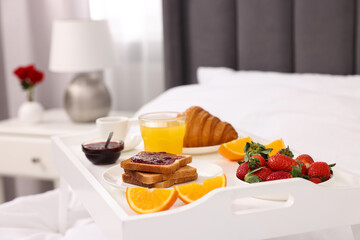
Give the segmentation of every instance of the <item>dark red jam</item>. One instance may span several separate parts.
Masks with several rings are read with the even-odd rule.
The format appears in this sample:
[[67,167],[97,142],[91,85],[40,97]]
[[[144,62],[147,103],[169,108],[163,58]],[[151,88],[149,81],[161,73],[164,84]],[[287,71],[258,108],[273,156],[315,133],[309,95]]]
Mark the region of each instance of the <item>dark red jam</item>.
[[117,142],[113,141],[115,142],[110,142],[106,149],[105,148],[105,142],[97,142],[85,144],[82,145],[82,149],[88,159],[93,163],[97,165],[107,164],[111,164],[115,162],[120,156],[121,152],[122,151],[124,147],[124,143],[123,141]]
[[142,152],[136,155],[131,158],[131,161],[137,163],[151,164],[156,165],[169,165],[173,163],[177,160],[182,158],[184,157],[180,155],[176,155],[164,152]]
[[[107,142],[97,142],[95,143],[91,143],[84,145],[83,144],[83,149],[85,149],[87,151],[101,151],[105,150],[105,143]],[[124,146],[123,142],[110,142],[106,148],[112,151],[120,151],[122,150]]]

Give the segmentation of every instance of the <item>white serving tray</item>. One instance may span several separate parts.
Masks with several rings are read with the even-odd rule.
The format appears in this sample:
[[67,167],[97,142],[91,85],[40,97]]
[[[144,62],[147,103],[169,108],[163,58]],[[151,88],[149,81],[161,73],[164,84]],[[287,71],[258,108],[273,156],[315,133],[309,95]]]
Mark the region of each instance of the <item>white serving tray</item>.
[[[124,192],[107,184],[102,177],[103,171],[115,165],[97,166],[90,163],[81,151],[81,143],[94,137],[94,131],[87,134],[72,136],[56,136],[52,138],[54,158],[55,163],[62,177],[77,194],[95,221],[110,239],[180,239],[263,239],[283,236],[306,232],[343,225],[351,225],[357,237],[360,232],[360,214],[356,210],[360,201],[360,176],[335,167],[335,178],[332,185],[317,185],[302,179],[291,179],[253,184],[237,185],[238,180],[235,175],[238,164],[223,158],[217,153],[205,155],[192,156],[198,161],[207,161],[221,166],[227,177],[228,187],[214,190],[195,202],[187,205],[178,200],[171,209],[163,212],[141,215],[134,213],[127,204]],[[260,196],[277,195],[286,193],[291,194],[287,201],[272,201],[255,198]],[[135,150],[121,154],[120,161],[132,156],[142,149]],[[254,141],[265,142],[255,136],[251,136]],[[249,134],[241,133],[243,137]]]

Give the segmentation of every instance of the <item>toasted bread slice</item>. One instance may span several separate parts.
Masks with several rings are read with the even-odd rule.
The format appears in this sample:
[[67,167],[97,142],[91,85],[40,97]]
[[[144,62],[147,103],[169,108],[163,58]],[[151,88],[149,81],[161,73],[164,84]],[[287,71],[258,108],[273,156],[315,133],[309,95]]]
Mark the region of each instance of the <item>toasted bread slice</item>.
[[123,182],[140,186],[144,187],[153,188],[167,188],[173,186],[174,184],[183,183],[190,181],[196,180],[198,176],[198,174],[196,173],[192,175],[186,177],[175,179],[170,179],[160,182],[152,184],[145,184],[137,180],[130,175],[126,173],[125,172],[122,176]]
[[141,172],[137,171],[125,170],[125,173],[131,176],[138,181],[145,184],[152,184],[164,181],[170,179],[177,179],[195,175],[197,169],[190,166],[184,166],[179,169],[172,174],[163,174],[153,173]]
[[[133,162],[131,157],[128,159],[121,162],[120,165],[123,169],[128,170],[146,172],[153,173],[168,174],[172,174],[177,170],[182,167],[192,162],[192,158],[191,155],[180,155],[172,154],[170,155],[175,156],[179,158],[180,159],[175,160],[173,163],[165,165],[166,164],[160,165],[144,163]],[[139,153],[135,156],[146,152],[145,151]]]

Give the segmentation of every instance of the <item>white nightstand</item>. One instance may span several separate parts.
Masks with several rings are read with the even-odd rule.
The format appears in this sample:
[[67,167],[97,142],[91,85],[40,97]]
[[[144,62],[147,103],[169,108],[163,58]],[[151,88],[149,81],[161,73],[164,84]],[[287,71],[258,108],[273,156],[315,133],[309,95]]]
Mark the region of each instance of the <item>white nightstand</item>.
[[[89,123],[82,124],[72,122],[67,115],[62,109],[53,109],[45,111],[43,119],[40,123],[30,125],[22,123],[16,118],[3,121],[0,121],[0,147],[1,151],[0,164],[0,176],[18,176],[30,177],[55,181],[58,179],[58,173],[53,163],[51,148],[51,142],[50,137],[54,135],[73,134],[86,132],[95,128],[95,123]],[[0,177],[0,203],[4,201],[3,186],[2,181]],[[133,112],[115,112],[110,115],[132,116]]]

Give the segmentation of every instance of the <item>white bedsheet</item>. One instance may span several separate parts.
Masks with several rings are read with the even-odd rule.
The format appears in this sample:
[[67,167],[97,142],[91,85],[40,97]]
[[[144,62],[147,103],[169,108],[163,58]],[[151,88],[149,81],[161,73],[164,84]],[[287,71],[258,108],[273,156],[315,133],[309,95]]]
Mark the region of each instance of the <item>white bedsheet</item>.
[[95,224],[93,220],[89,216],[85,209],[81,207],[80,203],[75,199],[69,207],[68,229],[64,235],[60,234],[58,230],[58,209],[59,191],[55,190],[40,194],[23,197],[20,197],[12,201],[0,205],[0,240],[79,240],[83,239],[90,240],[94,240],[107,239]]

